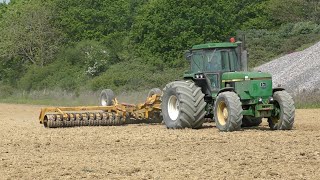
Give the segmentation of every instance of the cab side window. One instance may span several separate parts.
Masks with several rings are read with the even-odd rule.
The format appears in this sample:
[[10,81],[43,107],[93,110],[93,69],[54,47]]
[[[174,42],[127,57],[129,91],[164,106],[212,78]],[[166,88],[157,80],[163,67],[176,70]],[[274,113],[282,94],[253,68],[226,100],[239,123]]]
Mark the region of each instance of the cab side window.
[[220,88],[220,87],[219,83],[220,85],[218,78],[218,74],[207,74],[207,77],[209,81],[209,85],[210,85],[212,90],[216,90]]
[[202,51],[197,51],[193,52],[191,64],[191,70],[194,72],[203,71],[204,64],[203,63],[203,55]]

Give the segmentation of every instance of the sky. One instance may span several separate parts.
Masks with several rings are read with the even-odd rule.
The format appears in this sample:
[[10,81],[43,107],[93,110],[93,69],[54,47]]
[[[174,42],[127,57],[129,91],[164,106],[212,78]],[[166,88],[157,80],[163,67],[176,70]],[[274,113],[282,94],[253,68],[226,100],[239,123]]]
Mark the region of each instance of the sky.
[[11,1],[9,0],[0,0],[0,2],[6,2],[7,3]]

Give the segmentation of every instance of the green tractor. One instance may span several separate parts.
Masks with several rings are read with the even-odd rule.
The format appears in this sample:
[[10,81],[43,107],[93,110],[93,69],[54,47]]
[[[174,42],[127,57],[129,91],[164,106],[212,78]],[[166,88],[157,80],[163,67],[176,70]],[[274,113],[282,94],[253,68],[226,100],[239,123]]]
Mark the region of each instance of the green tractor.
[[184,128],[201,128],[206,118],[212,118],[216,123],[216,127],[221,131],[235,131],[244,127],[257,126],[262,122],[262,118],[268,118],[269,127],[273,130],[290,130],[293,126],[295,114],[294,102],[292,98],[284,89],[279,87],[275,88],[272,87],[272,77],[270,74],[261,72],[247,72],[247,53],[241,42],[227,42],[225,43],[210,43],[193,46],[185,55],[186,59],[190,62],[190,70],[185,73],[182,81],[175,81],[167,84],[163,90],[161,107],[164,122],[167,128],[179,129]]

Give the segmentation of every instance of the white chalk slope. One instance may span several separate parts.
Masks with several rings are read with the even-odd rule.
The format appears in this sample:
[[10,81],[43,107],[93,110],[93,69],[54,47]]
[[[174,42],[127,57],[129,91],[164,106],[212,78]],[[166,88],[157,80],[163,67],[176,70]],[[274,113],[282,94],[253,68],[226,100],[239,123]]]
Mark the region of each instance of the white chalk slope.
[[263,72],[267,72],[272,74],[273,78],[273,86],[275,87],[279,85],[279,84],[290,92],[294,93],[298,93],[304,91],[312,91],[320,88],[320,41],[318,43],[311,47],[302,51],[289,54],[260,66],[255,68],[255,70],[259,70]]

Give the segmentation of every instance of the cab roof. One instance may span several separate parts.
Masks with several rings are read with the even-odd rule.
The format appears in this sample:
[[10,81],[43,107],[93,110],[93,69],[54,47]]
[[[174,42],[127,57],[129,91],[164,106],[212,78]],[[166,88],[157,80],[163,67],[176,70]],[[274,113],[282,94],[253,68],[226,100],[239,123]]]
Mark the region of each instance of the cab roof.
[[238,44],[236,43],[225,42],[223,43],[209,43],[197,45],[194,45],[192,48],[192,50],[205,49],[220,48],[233,48],[238,46]]

